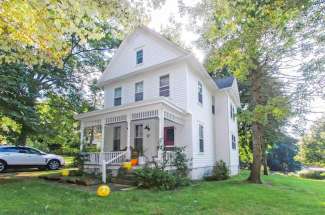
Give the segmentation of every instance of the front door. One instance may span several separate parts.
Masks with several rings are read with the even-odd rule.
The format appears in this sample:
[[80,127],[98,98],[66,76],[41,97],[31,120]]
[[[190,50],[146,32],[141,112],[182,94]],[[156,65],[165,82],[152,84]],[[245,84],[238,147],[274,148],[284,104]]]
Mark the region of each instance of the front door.
[[143,126],[142,124],[139,124],[135,125],[135,141],[134,143],[135,149],[138,153],[139,156],[143,156]]
[[171,127],[165,127],[164,130],[164,145],[166,150],[171,149],[174,147],[174,130],[175,130],[173,126],[169,126]]
[[121,130],[121,127],[120,126],[116,126],[115,128],[114,126],[113,135],[113,151],[119,151],[121,150],[120,147]]

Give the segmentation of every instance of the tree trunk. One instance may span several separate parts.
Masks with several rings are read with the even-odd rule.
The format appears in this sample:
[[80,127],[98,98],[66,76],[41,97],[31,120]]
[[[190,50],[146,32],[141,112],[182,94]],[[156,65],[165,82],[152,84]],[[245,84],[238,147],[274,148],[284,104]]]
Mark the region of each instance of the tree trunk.
[[[258,184],[262,183],[261,178],[262,153],[263,140],[264,136],[264,127],[254,116],[252,124],[252,128],[253,144],[252,148],[253,154],[253,161],[251,170],[250,175],[248,179],[248,181],[254,183],[258,183]],[[264,105],[262,94],[262,90],[261,90],[263,82],[263,72],[261,68],[260,69],[259,64],[257,60],[255,60],[255,65],[257,65],[256,69],[251,71],[249,76],[250,80],[251,88],[252,106],[254,109],[259,105]]]
[[258,122],[253,122],[252,126],[253,136],[253,163],[252,163],[250,175],[248,179],[249,182],[261,184],[262,183],[260,173],[261,173],[262,155],[262,143],[261,145],[263,135],[262,133],[261,124],[257,123]]
[[21,131],[21,132],[17,140],[17,145],[24,146],[26,145],[27,135],[28,133],[25,126],[23,125],[22,124]]
[[269,175],[268,171],[267,160],[266,154],[264,150],[263,153],[263,174],[267,176],[268,175]]

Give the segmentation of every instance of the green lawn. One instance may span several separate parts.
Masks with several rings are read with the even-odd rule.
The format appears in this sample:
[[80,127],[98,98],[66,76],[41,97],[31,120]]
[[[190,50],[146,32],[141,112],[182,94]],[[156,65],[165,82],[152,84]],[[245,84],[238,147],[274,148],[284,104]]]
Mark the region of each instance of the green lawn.
[[318,215],[325,214],[325,181],[321,181],[302,179],[291,176],[272,175],[264,178],[264,185],[259,185],[249,184],[243,181],[246,176],[245,172],[243,175],[221,182],[203,182],[175,191],[169,191],[161,192],[157,191],[139,190],[116,192],[112,193],[108,198],[100,198],[95,196],[95,194],[70,188],[53,182],[46,182],[38,179],[20,180],[0,180],[0,215],[15,215],[50,214],[57,215],[62,214],[66,215],[81,214],[93,215],[98,214],[210,214],[216,214],[237,215],[244,214],[255,215],[268,214],[272,215],[291,214],[307,215],[305,214]]

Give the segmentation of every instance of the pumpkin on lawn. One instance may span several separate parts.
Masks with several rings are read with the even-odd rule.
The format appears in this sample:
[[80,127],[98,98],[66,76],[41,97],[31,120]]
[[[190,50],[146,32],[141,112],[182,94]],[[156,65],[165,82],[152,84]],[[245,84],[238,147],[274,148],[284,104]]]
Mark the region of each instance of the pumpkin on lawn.
[[111,190],[110,190],[109,186],[105,185],[100,185],[97,189],[97,196],[102,197],[106,197],[110,194]]
[[67,177],[65,176],[69,176],[69,170],[65,169],[63,171],[62,169],[61,175]]

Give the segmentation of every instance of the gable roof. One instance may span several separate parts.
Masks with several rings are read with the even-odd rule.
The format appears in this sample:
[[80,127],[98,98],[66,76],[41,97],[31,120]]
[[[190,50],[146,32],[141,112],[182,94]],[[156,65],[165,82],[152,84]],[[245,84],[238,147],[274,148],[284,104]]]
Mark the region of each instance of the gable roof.
[[237,105],[240,106],[240,101],[237,83],[236,79],[232,76],[224,78],[218,79],[211,77],[204,67],[197,59],[192,53],[180,47],[176,44],[167,39],[162,35],[147,27],[143,26],[138,28],[127,36],[123,41],[114,55],[114,56],[107,67],[102,76],[99,80],[97,84],[100,88],[101,87],[110,82],[108,81],[103,78],[106,73],[110,71],[111,66],[123,50],[130,39],[139,32],[143,32],[148,34],[150,36],[157,39],[176,51],[181,55],[174,59],[163,62],[158,65],[149,66],[149,67],[141,69],[137,69],[131,73],[127,74],[122,77],[113,78],[113,79],[109,81],[115,81],[118,79],[124,78],[144,72],[148,71],[158,66],[162,66],[167,64],[174,63],[185,60],[188,64],[194,66],[197,70],[197,71],[201,73],[209,85],[216,90],[233,92]]
[[98,82],[100,85],[104,80],[105,75],[109,72],[112,66],[115,62],[118,57],[122,52],[125,47],[126,47],[129,40],[135,35],[137,35],[138,32],[143,32],[152,37],[156,39],[157,38],[169,47],[174,50],[178,52],[181,56],[185,56],[191,54],[188,51],[180,47],[174,43],[167,39],[165,37],[145,26],[142,26],[135,29],[135,30],[127,35],[118,48],[113,57],[110,61],[104,72]]
[[213,78],[215,83],[218,87],[220,89],[222,89],[230,87],[233,85],[233,82],[235,78],[233,76],[229,76],[229,77],[222,78],[216,79],[218,78]]

